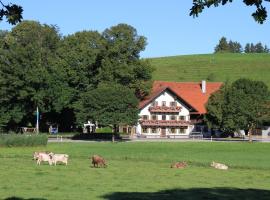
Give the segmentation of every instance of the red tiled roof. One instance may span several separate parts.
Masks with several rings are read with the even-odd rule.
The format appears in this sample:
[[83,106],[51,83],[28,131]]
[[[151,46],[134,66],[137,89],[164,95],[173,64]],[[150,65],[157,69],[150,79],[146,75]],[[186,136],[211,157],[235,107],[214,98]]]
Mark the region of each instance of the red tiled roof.
[[149,103],[154,99],[162,92],[167,89],[171,90],[174,93],[181,99],[183,100],[193,108],[200,114],[202,114],[206,113],[205,105],[207,102],[211,94],[219,89],[223,83],[219,82],[206,82],[206,93],[202,93],[201,86],[201,82],[172,82],[158,81],[153,82],[153,86],[151,94],[142,101],[140,102],[139,107],[140,109],[147,105]]

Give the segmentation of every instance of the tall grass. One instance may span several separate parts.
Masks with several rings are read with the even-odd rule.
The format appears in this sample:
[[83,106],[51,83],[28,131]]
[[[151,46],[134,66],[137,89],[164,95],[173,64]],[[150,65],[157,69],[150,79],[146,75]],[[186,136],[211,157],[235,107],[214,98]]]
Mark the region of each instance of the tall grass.
[[1,134],[0,137],[0,147],[10,147],[29,146],[43,146],[47,145],[48,138],[47,135],[43,134],[37,135],[28,135],[24,134],[20,135],[16,134]]

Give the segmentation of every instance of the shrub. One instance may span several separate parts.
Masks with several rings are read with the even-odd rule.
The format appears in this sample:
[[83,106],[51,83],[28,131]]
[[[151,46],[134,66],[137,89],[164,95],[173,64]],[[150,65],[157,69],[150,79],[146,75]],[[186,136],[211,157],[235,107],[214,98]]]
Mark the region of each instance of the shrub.
[[96,133],[112,133],[113,132],[111,127],[104,127],[96,129]]
[[43,134],[37,135],[28,135],[24,134],[20,135],[16,134],[3,134],[1,135],[0,136],[0,145],[1,147],[8,146],[6,147],[24,146],[43,146],[47,145],[48,138],[47,135]]
[[216,75],[214,73],[210,73],[207,77],[206,80],[209,81],[215,81],[216,79]]

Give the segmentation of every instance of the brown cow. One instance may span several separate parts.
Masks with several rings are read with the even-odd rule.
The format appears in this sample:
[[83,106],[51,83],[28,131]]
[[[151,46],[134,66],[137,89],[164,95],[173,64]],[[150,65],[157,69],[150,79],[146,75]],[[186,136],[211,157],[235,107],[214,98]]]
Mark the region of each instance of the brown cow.
[[99,167],[103,166],[104,168],[107,167],[105,159],[98,155],[94,155],[91,157],[89,158],[93,160],[92,161],[93,167]]
[[175,168],[182,169],[187,167],[187,163],[184,161],[180,162],[177,162],[172,164],[171,167],[171,168]]

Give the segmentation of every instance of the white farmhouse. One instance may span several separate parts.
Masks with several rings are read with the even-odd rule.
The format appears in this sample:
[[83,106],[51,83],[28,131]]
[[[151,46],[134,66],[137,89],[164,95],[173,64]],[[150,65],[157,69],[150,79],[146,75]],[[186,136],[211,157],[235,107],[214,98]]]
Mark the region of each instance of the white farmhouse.
[[207,102],[210,95],[221,87],[222,83],[218,82],[214,83],[206,83],[206,81],[202,81],[201,83],[195,82],[171,82],[155,81],[150,95],[140,102],[139,107],[139,120],[136,126],[133,127],[129,126],[123,127],[125,126],[120,127],[120,131],[129,133],[134,136],[152,138],[185,138],[190,136],[193,131],[201,131],[203,116],[206,112],[205,105]]

